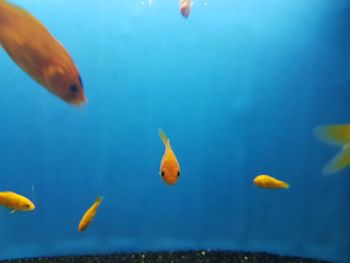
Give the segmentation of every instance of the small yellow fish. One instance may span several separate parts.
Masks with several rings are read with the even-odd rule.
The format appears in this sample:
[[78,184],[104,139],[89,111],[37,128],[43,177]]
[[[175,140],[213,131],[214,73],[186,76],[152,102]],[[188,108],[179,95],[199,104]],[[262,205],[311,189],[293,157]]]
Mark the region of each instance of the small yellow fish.
[[79,232],[83,231],[87,228],[94,218],[96,214],[97,209],[100,205],[102,201],[103,197],[98,197],[94,203],[84,214],[79,224],[78,229]]
[[170,142],[167,138],[164,132],[160,129],[159,130],[159,134],[165,146],[165,151],[161,161],[160,168],[160,174],[166,184],[167,183],[168,185],[172,185],[176,183],[180,175],[180,166],[178,161],[171,147]]
[[1,205],[9,209],[11,209],[11,213],[13,213],[17,211],[31,211],[35,209],[35,206],[32,201],[25,197],[13,192],[7,191],[5,192],[0,192],[0,205]]
[[289,189],[289,185],[287,183],[274,178],[268,175],[264,175],[264,174],[256,177],[253,181],[254,185],[255,185],[259,187],[269,189]]
[[340,146],[342,147],[341,151],[323,168],[322,172],[324,175],[328,175],[333,174],[349,166],[350,164],[350,124],[345,124],[343,125],[334,125],[322,126],[315,128],[314,132],[317,137],[321,140],[329,144]]
[[0,0],[0,44],[14,61],[20,67],[35,80],[51,92],[67,102],[75,105],[79,105],[86,102],[82,83],[78,69],[67,51],[51,34],[39,20],[23,9],[4,0]]

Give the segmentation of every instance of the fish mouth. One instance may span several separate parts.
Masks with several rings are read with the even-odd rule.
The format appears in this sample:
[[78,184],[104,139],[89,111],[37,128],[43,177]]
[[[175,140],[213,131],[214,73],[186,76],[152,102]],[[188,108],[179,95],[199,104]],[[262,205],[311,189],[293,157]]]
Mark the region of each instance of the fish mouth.
[[88,101],[85,95],[82,98],[71,100],[67,102],[74,106],[81,107],[87,104],[88,102]]
[[175,185],[177,181],[177,179],[176,178],[172,179],[165,179],[164,177],[164,181],[166,184],[172,186],[170,185]]
[[29,212],[34,210],[35,208],[35,206],[29,208],[24,210],[25,211]]

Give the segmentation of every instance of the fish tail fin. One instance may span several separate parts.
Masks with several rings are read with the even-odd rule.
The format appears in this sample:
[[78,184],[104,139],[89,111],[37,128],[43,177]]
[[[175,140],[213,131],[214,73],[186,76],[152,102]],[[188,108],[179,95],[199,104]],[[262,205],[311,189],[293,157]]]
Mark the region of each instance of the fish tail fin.
[[322,174],[326,175],[330,175],[335,173],[341,170],[350,165],[350,143],[349,145],[345,145],[339,153],[323,168],[322,173]]
[[290,185],[289,184],[285,182],[281,182],[281,188],[285,189],[289,189],[290,187]]
[[350,143],[350,124],[346,124],[344,125],[332,125],[320,126],[315,128],[314,131],[315,136],[319,138],[321,140],[329,144],[338,145],[344,145]]
[[163,130],[159,128],[158,131],[161,138],[164,144],[167,145],[168,140]]
[[103,196],[98,196],[95,202],[97,205],[100,205],[103,199]]

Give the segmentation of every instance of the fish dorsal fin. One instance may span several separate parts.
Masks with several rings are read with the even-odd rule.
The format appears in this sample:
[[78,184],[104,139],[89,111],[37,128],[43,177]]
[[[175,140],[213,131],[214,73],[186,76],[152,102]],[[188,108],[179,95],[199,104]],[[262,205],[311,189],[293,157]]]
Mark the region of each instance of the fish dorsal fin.
[[166,147],[167,148],[171,149],[170,140],[168,139],[167,138]]

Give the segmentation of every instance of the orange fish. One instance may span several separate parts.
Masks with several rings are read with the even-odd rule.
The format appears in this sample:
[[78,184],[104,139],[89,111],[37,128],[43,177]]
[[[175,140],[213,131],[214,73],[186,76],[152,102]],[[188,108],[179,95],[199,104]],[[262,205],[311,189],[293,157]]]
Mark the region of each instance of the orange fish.
[[345,168],[350,166],[350,124],[346,124],[342,125],[332,125],[317,127],[314,132],[317,137],[321,140],[332,145],[341,146],[342,148],[340,152],[323,168],[322,172],[324,175],[328,175],[333,174]]
[[253,181],[254,185],[255,185],[262,188],[271,189],[289,189],[289,185],[287,183],[274,178],[268,175],[258,175]]
[[168,185],[172,185],[176,183],[180,175],[180,168],[179,163],[171,147],[170,142],[167,138],[163,131],[159,129],[159,134],[164,143],[165,147],[165,151],[161,161],[160,168],[160,174],[166,184],[167,183]]
[[101,203],[103,198],[104,197],[98,197],[94,203],[84,214],[79,224],[78,229],[79,232],[83,231],[87,228],[94,218],[96,214],[97,209]]
[[180,0],[180,11],[182,15],[186,18],[190,15],[192,5],[191,0]]
[[28,74],[41,85],[45,87],[51,92],[67,102],[75,105],[79,105],[86,102],[82,83],[79,72],[71,57],[64,47],[55,39],[40,21],[23,9],[4,0],[0,0],[0,44],[7,52],[12,59]]

